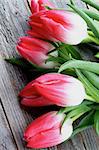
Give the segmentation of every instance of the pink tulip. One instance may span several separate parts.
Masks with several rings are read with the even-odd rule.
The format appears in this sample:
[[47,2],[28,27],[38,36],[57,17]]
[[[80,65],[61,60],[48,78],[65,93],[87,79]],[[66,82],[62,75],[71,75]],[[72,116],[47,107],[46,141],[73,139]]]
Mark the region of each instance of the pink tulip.
[[32,36],[48,40],[56,42],[60,42],[59,41],[63,42],[67,44],[75,45],[80,43],[81,41],[87,37],[87,25],[85,21],[78,15],[72,12],[59,10],[49,10],[47,11],[42,11],[35,14],[30,17],[30,19],[29,23],[32,28],[29,32],[28,30],[28,34],[32,35]]
[[24,105],[29,106],[43,106],[47,105],[56,104],[56,105],[65,107],[66,106],[73,106],[78,105],[84,100],[85,96],[85,90],[82,83],[77,79],[71,76],[55,73],[50,73],[43,75],[39,77],[31,82],[21,91],[19,95],[20,95],[22,99],[21,103]]
[[47,0],[31,0],[31,11],[32,13],[36,13],[43,10],[46,10],[46,7],[44,6],[48,6],[52,8],[54,7],[52,3]]
[[65,123],[63,125],[62,130],[61,127],[62,123],[65,117],[65,114],[57,114],[56,110],[51,112],[47,113],[34,120],[27,128],[25,131],[24,136],[24,138],[27,142],[27,147],[34,148],[45,148],[49,147],[54,146],[61,143],[66,140],[70,137],[73,131],[72,121],[71,119],[67,119]]
[[53,68],[55,65],[52,61],[50,62],[45,63],[45,62],[48,58],[48,57],[47,53],[54,49],[54,46],[51,44],[42,40],[34,38],[26,37],[22,37],[21,39],[20,37],[20,42],[18,44],[17,49],[20,55],[26,59],[34,64],[35,64],[41,67],[48,68]]

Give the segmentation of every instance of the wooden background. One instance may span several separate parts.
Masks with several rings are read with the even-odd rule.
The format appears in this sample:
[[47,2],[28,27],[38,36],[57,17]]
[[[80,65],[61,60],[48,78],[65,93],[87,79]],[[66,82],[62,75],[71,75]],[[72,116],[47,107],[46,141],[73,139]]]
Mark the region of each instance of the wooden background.
[[[34,117],[39,115],[39,111],[43,110],[41,109],[34,109],[36,110],[35,112],[33,107],[30,111],[29,111],[25,109],[20,106],[17,96],[19,92],[24,86],[28,82],[28,78],[25,75],[20,68],[14,66],[4,61],[4,58],[7,58],[18,55],[16,53],[15,47],[19,37],[25,35],[25,33],[28,28],[27,21],[28,17],[30,14],[29,6],[29,2],[26,0],[0,0],[0,150],[28,150],[25,146],[25,142],[23,140],[23,134],[24,130],[26,127],[33,119]],[[91,128],[79,134],[72,139],[67,142],[56,147],[49,148],[49,150],[99,150],[99,139],[94,130],[94,129]],[[66,5],[67,1],[65,0],[51,0],[57,5],[63,7]],[[77,4],[82,7],[83,6],[79,0],[76,0]]]

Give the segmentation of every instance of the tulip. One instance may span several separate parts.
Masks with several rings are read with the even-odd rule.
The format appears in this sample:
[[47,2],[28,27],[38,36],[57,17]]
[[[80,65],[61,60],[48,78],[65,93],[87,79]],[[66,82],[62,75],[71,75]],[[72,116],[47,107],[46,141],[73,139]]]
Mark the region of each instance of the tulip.
[[[62,124],[62,123],[66,115],[64,114],[57,114],[57,111],[54,111],[47,113],[34,120],[27,128],[25,131],[24,136],[24,138],[27,142],[27,147],[34,148],[45,148],[49,147],[54,146],[61,143],[66,140],[70,137],[73,131],[72,120],[70,119],[68,119],[64,122],[63,127]],[[62,130],[61,127],[61,125],[62,126]]]
[[73,106],[78,105],[84,100],[85,96],[85,90],[82,83],[77,79],[71,76],[61,74],[57,73],[49,73],[44,75],[43,75],[39,77],[31,82],[21,91],[19,95],[22,99],[21,103],[24,105],[29,106],[43,106],[55,104],[56,105],[64,107],[69,106]]
[[[26,59],[34,64],[35,64],[41,67],[47,68],[51,68],[55,67],[55,63],[52,62],[52,61],[45,63],[48,58],[49,58],[47,54],[49,52],[54,49],[54,46],[51,44],[42,40],[34,38],[26,37],[22,37],[21,39],[20,37],[20,42],[18,44],[17,49],[20,55]],[[53,52],[52,55],[54,55]]]
[[46,7],[44,6],[48,6],[52,8],[53,8],[53,4],[47,0],[31,0],[31,11],[32,13],[36,13],[43,10],[46,10]]
[[87,25],[86,23],[79,15],[72,12],[60,10],[50,10],[46,11],[42,11],[34,14],[30,17],[30,19],[29,23],[32,28],[32,29],[28,31],[28,35],[29,34],[32,36],[37,37],[43,39],[49,40],[55,42],[62,42],[67,44],[74,45],[78,44],[87,37]]

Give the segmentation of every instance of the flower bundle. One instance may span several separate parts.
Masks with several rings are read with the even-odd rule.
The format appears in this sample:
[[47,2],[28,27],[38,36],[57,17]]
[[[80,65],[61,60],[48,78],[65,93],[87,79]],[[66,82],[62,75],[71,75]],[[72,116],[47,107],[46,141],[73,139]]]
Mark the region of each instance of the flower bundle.
[[[82,52],[86,51],[88,49],[98,51],[99,39],[99,30],[97,26],[99,19],[99,14],[86,9],[80,9],[75,5],[74,1],[70,0],[69,9],[67,10],[62,10],[57,8],[51,3],[47,0],[31,0],[31,15],[28,22],[30,27],[30,31],[27,31],[28,35],[29,36],[21,37],[17,45],[17,51],[24,59],[17,58],[9,59],[8,61],[14,64],[17,64],[22,67],[27,69],[29,74],[35,70],[44,75],[41,75],[26,85],[19,94],[21,100],[21,104],[28,107],[36,107],[57,105],[59,110],[51,111],[39,117],[32,122],[26,129],[24,133],[24,138],[27,143],[27,146],[31,148],[44,148],[54,146],[61,143],[83,130],[90,126],[95,127],[97,133],[99,136],[99,62],[98,64],[99,51],[94,57],[98,57],[93,62],[90,58],[86,58]],[[90,0],[81,0],[97,10],[99,10],[99,6]],[[78,123],[74,127],[74,122],[79,119]]]

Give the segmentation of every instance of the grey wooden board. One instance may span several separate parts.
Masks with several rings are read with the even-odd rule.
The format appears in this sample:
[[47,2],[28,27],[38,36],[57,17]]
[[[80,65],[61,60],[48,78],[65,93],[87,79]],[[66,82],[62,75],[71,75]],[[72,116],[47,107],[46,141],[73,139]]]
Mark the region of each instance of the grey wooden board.
[[[28,29],[27,20],[30,13],[27,1],[25,0],[0,0],[0,97],[1,101],[0,110],[0,150],[27,150],[26,146],[25,148],[25,143],[23,139],[23,134],[24,130],[29,123],[35,118],[36,113],[33,111],[32,113],[22,108],[19,103],[17,96],[19,92],[24,86],[28,82],[27,78],[20,68],[18,68],[4,61],[4,58],[8,58],[17,55],[15,49],[16,44],[18,40],[18,37],[23,36],[24,36],[27,29]],[[59,149],[60,150],[99,150],[99,139],[93,129],[89,129],[76,136],[71,140],[67,142],[56,147],[48,148],[51,150]],[[64,7],[67,2],[66,0],[51,0],[60,7]],[[77,3],[80,7],[80,1],[77,1]],[[40,110],[38,109],[37,108],[38,115]],[[2,144],[4,144],[3,146],[2,148]]]
[[3,107],[0,102],[0,150],[6,149],[7,150],[12,149],[10,150],[15,150],[17,148],[14,140],[11,132],[10,129],[9,125],[6,119],[7,119],[4,111],[2,107]]

